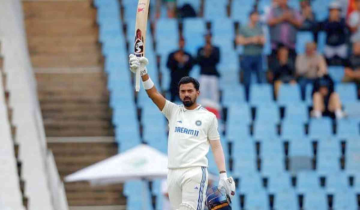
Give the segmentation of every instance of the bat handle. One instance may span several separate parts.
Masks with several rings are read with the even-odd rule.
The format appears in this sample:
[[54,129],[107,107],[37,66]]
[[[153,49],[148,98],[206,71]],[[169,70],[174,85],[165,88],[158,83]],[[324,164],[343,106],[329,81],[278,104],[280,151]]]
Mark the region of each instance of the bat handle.
[[140,70],[137,70],[136,73],[135,84],[135,88],[136,92],[139,92],[140,90]]

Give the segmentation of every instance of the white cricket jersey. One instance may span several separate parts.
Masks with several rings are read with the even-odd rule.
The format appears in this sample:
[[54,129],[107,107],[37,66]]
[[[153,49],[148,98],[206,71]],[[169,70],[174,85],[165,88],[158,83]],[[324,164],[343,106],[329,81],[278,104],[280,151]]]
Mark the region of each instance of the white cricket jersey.
[[201,106],[199,106],[193,110],[188,110],[182,105],[177,105],[167,100],[162,112],[168,120],[169,131],[168,144],[168,168],[173,169],[198,166],[208,167],[208,161],[206,157],[209,150],[209,140],[220,140],[220,136],[218,130],[218,124],[216,116]]

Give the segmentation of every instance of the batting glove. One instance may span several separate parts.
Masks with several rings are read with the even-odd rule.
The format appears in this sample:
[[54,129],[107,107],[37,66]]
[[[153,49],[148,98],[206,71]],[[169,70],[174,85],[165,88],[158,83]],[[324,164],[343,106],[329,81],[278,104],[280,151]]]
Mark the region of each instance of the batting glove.
[[220,174],[220,178],[218,186],[218,189],[224,189],[226,193],[229,197],[231,200],[234,197],[235,193],[235,183],[232,177],[227,177],[226,173],[222,173],[224,174]]
[[146,66],[148,63],[148,59],[144,57],[140,57],[140,58],[134,55],[135,54],[130,54],[129,57],[129,63],[131,72],[136,73],[136,71],[140,70],[140,75],[142,76],[146,74],[147,74],[147,70]]

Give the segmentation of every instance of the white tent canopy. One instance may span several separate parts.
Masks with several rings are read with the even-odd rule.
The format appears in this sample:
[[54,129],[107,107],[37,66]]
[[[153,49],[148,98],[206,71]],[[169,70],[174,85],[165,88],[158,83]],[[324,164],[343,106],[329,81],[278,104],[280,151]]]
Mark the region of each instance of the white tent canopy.
[[167,156],[153,148],[146,145],[140,145],[121,154],[119,154],[78,171],[65,177],[65,181],[69,182],[82,181],[88,181],[94,185],[103,185],[117,183],[121,183],[129,180],[144,179],[153,180],[151,179],[166,178],[168,170],[167,165],[168,161]]

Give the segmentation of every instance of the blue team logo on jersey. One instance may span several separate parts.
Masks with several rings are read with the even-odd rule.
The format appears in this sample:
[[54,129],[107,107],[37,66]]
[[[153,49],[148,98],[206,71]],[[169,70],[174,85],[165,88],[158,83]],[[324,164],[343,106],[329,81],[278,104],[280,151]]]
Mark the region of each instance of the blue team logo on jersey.
[[198,126],[201,126],[202,124],[203,123],[199,120],[198,120],[194,123]]

